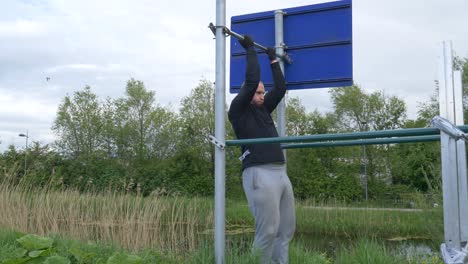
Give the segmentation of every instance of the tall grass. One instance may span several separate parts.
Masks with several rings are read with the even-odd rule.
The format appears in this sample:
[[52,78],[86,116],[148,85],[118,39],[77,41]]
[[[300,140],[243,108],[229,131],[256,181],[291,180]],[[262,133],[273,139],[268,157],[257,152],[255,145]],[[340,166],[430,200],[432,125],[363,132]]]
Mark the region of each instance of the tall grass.
[[[26,233],[33,233],[43,235],[57,235],[84,241],[95,241],[113,245],[133,251],[152,249],[167,255],[183,257],[185,263],[203,263],[212,262],[213,254],[213,225],[214,216],[212,199],[160,196],[144,197],[126,194],[112,193],[95,194],[72,191],[57,191],[46,189],[39,190],[0,182],[0,225]],[[443,240],[443,231],[442,208],[418,211],[374,210],[370,208],[343,208],[341,204],[312,204],[298,201],[296,211],[297,217],[297,232],[291,248],[291,263],[326,263],[337,256],[319,247],[312,246],[305,240],[326,240],[330,238],[347,244],[359,238],[383,240],[388,239],[404,240],[409,239],[426,239],[438,243]],[[254,263],[256,258],[249,253],[254,232],[254,221],[246,201],[227,200],[226,211],[226,252],[226,263]],[[305,261],[312,258],[315,262]]]
[[432,253],[424,255],[415,254],[411,256],[407,256],[395,250],[388,250],[385,245],[374,240],[370,240],[360,239],[353,245],[342,249],[335,260],[335,264],[359,264],[363,263],[382,264],[397,264],[401,263],[418,264],[444,264],[441,256]]
[[58,191],[26,189],[5,184],[0,184],[0,225],[27,233],[34,233],[42,235],[59,234],[81,240],[103,241],[132,250],[147,248],[157,249],[161,252],[169,252],[176,255],[192,251],[197,248],[198,234],[201,230],[205,230],[213,225],[213,214],[212,205],[203,199],[174,197],[145,197],[113,193],[105,194],[83,194],[73,191]]
[[376,210],[371,208],[363,209],[344,208],[298,207],[296,214],[298,219],[298,231],[312,235],[329,236],[352,239],[365,237],[370,238],[378,237],[384,239],[389,239],[398,237],[405,238],[435,240],[443,240],[443,213],[441,207],[433,210],[412,211]]

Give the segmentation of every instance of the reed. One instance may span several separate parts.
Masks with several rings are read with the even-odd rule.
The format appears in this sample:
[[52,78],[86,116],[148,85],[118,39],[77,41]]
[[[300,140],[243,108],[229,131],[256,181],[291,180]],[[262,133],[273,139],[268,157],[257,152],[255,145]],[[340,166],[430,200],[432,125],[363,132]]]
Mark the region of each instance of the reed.
[[198,233],[211,227],[214,219],[212,205],[204,199],[162,196],[144,198],[140,196],[113,193],[101,194],[81,194],[75,191],[61,191],[25,189],[21,187],[13,187],[7,184],[1,184],[0,192],[0,225],[23,232],[42,235],[59,234],[83,241],[102,241],[108,243],[112,243],[130,250],[140,250],[146,248],[152,248],[162,252],[169,252],[175,255],[182,254],[196,250],[198,241]]
[[370,238],[390,239],[398,237],[412,239],[443,240],[443,212],[441,208],[437,208],[432,210],[394,210],[374,208],[357,208],[335,207],[298,207],[297,211],[298,225],[297,231],[313,235],[330,236],[352,239],[365,237]]
[[[5,183],[0,183],[0,225],[26,233],[61,236],[83,241],[94,241],[105,244],[109,244],[132,251],[151,249],[169,256],[179,257],[191,263],[201,263],[213,257],[212,251],[214,218],[213,199],[207,198],[168,196],[156,196],[144,197],[135,195],[115,193],[80,193],[72,190],[60,191],[45,189],[40,190]],[[341,204],[312,204],[298,201],[296,210],[297,218],[297,233],[293,242],[315,237],[329,237],[344,241],[353,241],[359,238],[383,240],[398,240],[425,239],[439,244],[443,240],[443,231],[442,208],[418,210],[394,210],[345,207]],[[254,233],[254,221],[245,200],[227,200],[226,209],[227,259],[233,263],[242,259],[243,263],[254,261],[249,253]],[[320,248],[314,248],[318,253],[312,253],[304,250],[306,243],[299,242],[292,247],[293,257],[322,259]]]

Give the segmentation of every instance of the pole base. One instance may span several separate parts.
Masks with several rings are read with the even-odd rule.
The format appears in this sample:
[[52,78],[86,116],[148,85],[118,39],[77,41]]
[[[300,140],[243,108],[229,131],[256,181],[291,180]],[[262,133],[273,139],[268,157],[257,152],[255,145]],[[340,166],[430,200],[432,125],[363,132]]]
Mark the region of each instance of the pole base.
[[467,246],[463,247],[461,251],[455,249],[449,248],[446,247],[445,243],[441,244],[441,251],[443,258],[444,263],[447,264],[463,264],[468,263],[468,248]]

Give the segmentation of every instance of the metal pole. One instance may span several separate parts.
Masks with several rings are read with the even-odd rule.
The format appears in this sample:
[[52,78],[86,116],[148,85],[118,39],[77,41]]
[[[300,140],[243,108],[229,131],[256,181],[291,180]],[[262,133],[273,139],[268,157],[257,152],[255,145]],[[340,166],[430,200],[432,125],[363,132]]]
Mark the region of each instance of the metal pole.
[[[275,43],[276,53],[282,57],[284,53],[284,45],[283,18],[284,12],[281,10],[275,10]],[[286,102],[285,104],[287,93],[278,105],[277,108],[277,121],[278,133],[280,137],[286,136]],[[281,69],[284,75],[284,61],[279,61]],[[286,160],[286,150],[283,150],[284,156]]]
[[[225,0],[216,0],[216,69],[215,92],[215,137],[221,142],[225,143],[225,96],[226,62],[226,40],[223,31],[226,21],[226,9]],[[215,224],[215,258],[216,264],[224,264],[225,242],[225,151],[222,149],[215,146]]]
[[[430,136],[428,135],[440,135],[440,130],[436,128],[413,128],[411,129],[402,129],[386,130],[363,132],[342,133],[330,134],[324,134],[300,136],[276,137],[249,139],[244,139],[228,140],[225,142],[227,146],[236,146],[250,144],[286,143],[301,142],[313,142],[322,141],[320,142],[329,141],[347,140],[358,139],[371,139],[401,137]],[[468,132],[468,125],[461,126],[456,126],[464,132]],[[378,143],[374,142],[369,144],[390,144],[388,143]],[[352,144],[355,145],[360,145],[365,144],[366,140],[361,144]],[[399,142],[411,142],[403,140]],[[423,141],[417,140],[418,143]],[[398,142],[390,142],[394,144]]]
[[366,149],[366,145],[363,145],[363,149],[364,167],[364,171],[365,187],[365,199],[367,202],[368,198],[368,185],[367,168],[367,162]]
[[[457,152],[458,174],[459,200],[460,229],[461,234],[460,235],[461,241],[468,241],[468,188],[467,173],[466,150],[466,143],[462,140],[457,140]],[[460,71],[454,71],[454,92],[455,114],[455,125],[464,125],[463,104],[462,79],[462,75]]]
[[282,144],[282,149],[312,148],[337,147],[351,146],[370,145],[382,145],[387,144],[406,143],[423,142],[427,142],[440,141],[440,135],[431,135],[429,136],[417,136],[411,137],[389,138],[378,138],[374,139],[354,140],[327,141],[311,143],[286,144]]
[[[450,138],[448,134],[441,132],[441,149],[443,196],[444,222],[444,232],[445,244],[448,249],[453,249],[460,250],[460,234],[459,211],[458,182],[457,172],[456,144],[455,139]],[[439,98],[440,116],[445,118],[454,123],[454,107],[453,102],[454,98],[453,89],[452,47],[450,42],[442,42],[441,51],[439,58]]]
[[27,168],[27,158],[28,146],[28,142],[29,134],[28,136],[28,131],[27,129],[26,138],[26,142],[25,157],[25,170],[24,174],[26,174]]
[[[368,185],[367,166],[367,161],[366,150],[366,146],[364,143],[363,148],[363,156],[364,174],[365,200],[368,201]],[[361,121],[362,128],[360,129],[367,131],[367,122],[365,121]]]

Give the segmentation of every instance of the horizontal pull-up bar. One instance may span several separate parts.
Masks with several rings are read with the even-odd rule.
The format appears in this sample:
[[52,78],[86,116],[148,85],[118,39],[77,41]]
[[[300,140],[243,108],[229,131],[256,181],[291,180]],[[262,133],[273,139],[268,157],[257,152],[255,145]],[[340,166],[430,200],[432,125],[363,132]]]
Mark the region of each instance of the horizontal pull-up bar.
[[[293,143],[306,142],[323,141],[344,140],[367,139],[374,138],[372,139],[398,137],[410,137],[404,142],[414,142],[410,140],[421,140],[416,138],[416,136],[421,136],[438,135],[441,131],[436,128],[414,128],[410,129],[405,129],[385,130],[375,131],[355,132],[347,133],[325,134],[301,136],[276,137],[266,138],[247,139],[229,140],[225,141],[227,146],[233,146],[253,144],[283,143]],[[468,130],[468,125],[465,125],[457,127],[466,133]],[[371,144],[391,144],[389,143],[368,143]],[[417,143],[422,141],[413,141]],[[438,139],[430,140],[431,141],[435,141]]]
[[441,140],[439,135],[431,135],[429,136],[418,136],[408,137],[390,138],[368,139],[358,140],[336,141],[319,142],[311,143],[287,144],[283,144],[282,147],[284,149],[309,148],[330,147],[350,146],[363,145],[385,144],[406,143],[428,142],[437,141]]
[[[244,36],[232,31],[228,28],[224,26],[223,25],[223,30],[224,34],[235,37],[236,38],[239,40],[243,40],[244,38]],[[275,56],[285,61],[289,64],[292,64],[293,62],[292,60],[286,52],[281,55],[277,54]],[[254,42],[254,46],[266,52],[268,48],[256,42]],[[215,30],[216,32],[216,25],[215,27],[213,23],[210,23],[209,26],[208,26],[215,36],[216,36]]]

